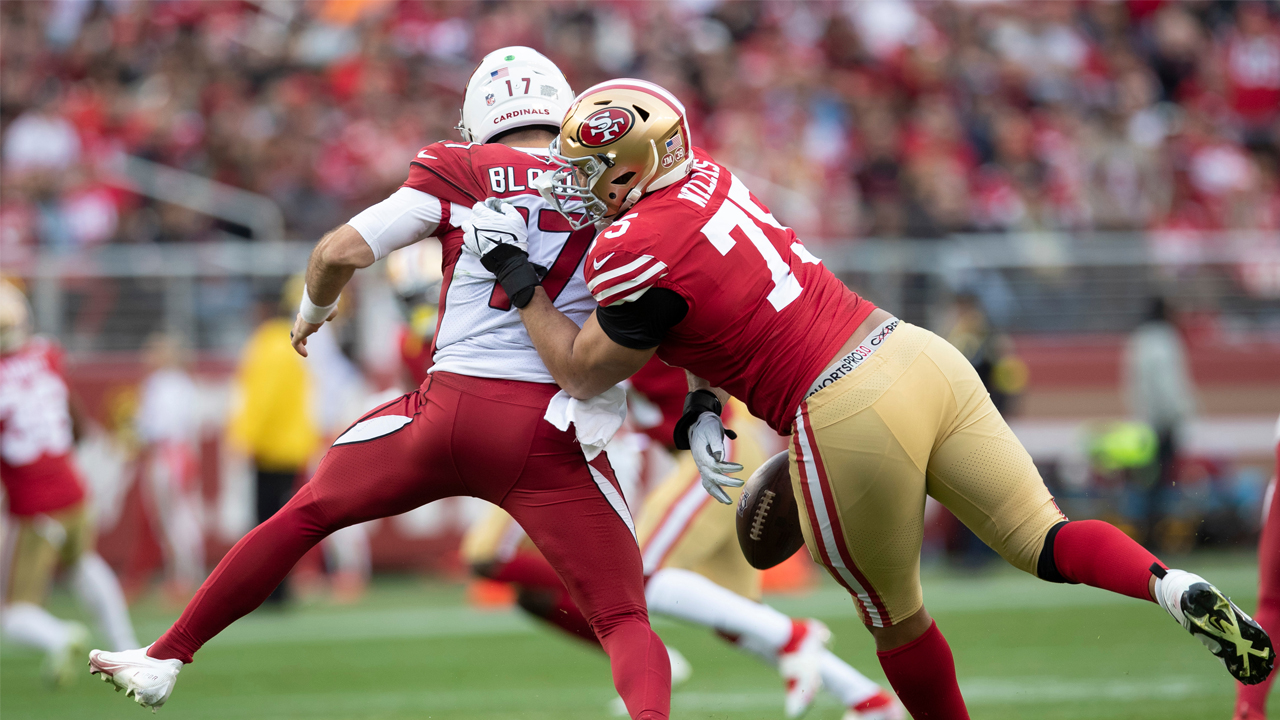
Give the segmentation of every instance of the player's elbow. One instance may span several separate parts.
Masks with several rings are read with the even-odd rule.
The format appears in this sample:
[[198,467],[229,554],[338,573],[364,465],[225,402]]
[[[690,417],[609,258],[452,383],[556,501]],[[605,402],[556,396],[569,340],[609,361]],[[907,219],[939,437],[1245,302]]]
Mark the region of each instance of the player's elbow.
[[356,229],[345,223],[323,237],[316,250],[319,261],[328,267],[343,268],[365,268],[372,264],[375,258],[372,250]]
[[591,374],[583,374],[568,378],[560,384],[561,388],[573,398],[584,401],[596,397],[610,388],[615,384]]
[[588,400],[600,394],[601,390],[595,390],[591,385],[580,382],[571,382],[564,385],[562,385],[562,389],[572,397],[583,401]]

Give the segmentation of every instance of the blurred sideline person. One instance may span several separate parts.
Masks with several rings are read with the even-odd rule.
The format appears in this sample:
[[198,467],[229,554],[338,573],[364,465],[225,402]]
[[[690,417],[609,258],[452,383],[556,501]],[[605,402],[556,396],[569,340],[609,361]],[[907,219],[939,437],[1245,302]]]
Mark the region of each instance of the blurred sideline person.
[[71,457],[74,438],[69,390],[63,374],[61,349],[50,340],[31,335],[30,309],[20,289],[0,279],[0,473],[7,500],[0,589],[4,602],[0,627],[8,641],[44,651],[43,675],[53,685],[67,685],[82,671],[82,654],[90,641],[88,630],[79,622],[59,620],[43,608],[56,570],[66,568],[76,598],[95,620],[102,640],[118,650],[134,646],[137,642],[121,588],[112,570],[95,551],[93,533],[86,507],[84,486]]
[[[726,641],[775,667],[784,679],[786,716],[793,719],[804,714],[824,686],[848,709],[844,720],[899,720],[904,710],[890,695],[826,648],[830,633],[825,624],[813,619],[793,619],[761,602],[761,572],[748,565],[737,542],[735,507],[718,504],[702,488],[700,474],[688,451],[677,450],[671,443],[671,430],[682,413],[686,373],[655,358],[631,378],[632,389],[662,409],[663,444],[675,457],[678,466],[646,494],[637,517],[637,535],[644,563],[649,611],[710,628]],[[522,544],[523,534],[512,519],[496,508],[464,538],[463,555],[478,576],[518,586],[517,602],[525,611],[590,643],[599,643],[547,562]],[[742,404],[734,401],[725,410],[724,421],[736,429],[738,437],[725,443],[729,459],[742,464],[748,476],[781,447],[765,423],[749,415]],[[673,683],[689,673],[687,661],[672,653]],[[726,491],[736,505],[741,488]],[[674,385],[681,389],[676,394],[665,391]]]
[[520,523],[565,583],[610,658],[615,686],[634,720],[667,720],[670,706],[670,667],[665,647],[649,625],[644,596],[642,563],[632,520],[606,454],[588,454],[576,435],[591,432],[578,417],[570,431],[543,420],[557,396],[586,414],[609,416],[620,388],[610,392],[602,407],[576,402],[561,393],[535,352],[514,308],[523,298],[510,298],[474,256],[462,254],[462,225],[472,204],[492,195],[522,206],[528,214],[529,249],[545,269],[544,279],[560,309],[584,320],[595,306],[579,271],[593,232],[577,232],[529,183],[553,168],[545,151],[573,95],[562,73],[551,61],[528,47],[507,47],[488,54],[472,74],[465,92],[461,128],[465,143],[439,142],[422,148],[412,160],[407,181],[398,191],[325,236],[313,251],[292,338],[295,350],[305,358],[307,341],[335,312],[341,292],[356,270],[426,237],[439,237],[443,247],[444,279],[430,376],[421,387],[366,414],[333,443],[313,477],[282,510],[241,539],[217,567],[178,620],[153,646],[119,653],[90,652],[90,667],[148,707],[165,703],[181,669],[209,639],[260,604],[300,558],[324,537],[348,525],[402,513],[444,497],[470,495],[498,504]]
[[166,579],[164,591],[168,598],[185,604],[204,577],[204,536],[199,478],[199,391],[187,371],[186,350],[178,338],[157,333],[149,338],[143,355],[151,371],[142,381],[135,425],[141,448],[139,463],[150,504],[150,513],[163,549]]
[[953,323],[945,338],[962,353],[973,366],[997,410],[1006,417],[1012,414],[1013,405],[1026,382],[1026,367],[1010,350],[1011,340],[993,327],[979,297],[969,291],[956,294],[953,304]]
[[[1202,577],[1166,566],[1114,526],[1096,520],[1069,521],[1061,514],[1030,457],[994,407],[972,366],[954,347],[929,331],[900,321],[847,289],[731,172],[693,144],[682,104],[665,89],[643,80],[625,78],[597,84],[576,99],[551,150],[562,169],[537,179],[538,189],[574,223],[609,223],[589,249],[583,275],[600,307],[580,325],[555,308],[522,252],[524,227],[511,207],[476,203],[468,220],[465,249],[499,274],[507,297],[520,298],[521,317],[544,363],[564,390],[576,398],[590,398],[642,368],[654,354],[690,373],[691,389],[674,441],[691,449],[708,492],[727,503],[724,487],[741,486],[740,465],[725,460],[721,406],[733,395],[780,434],[791,434],[790,471],[805,540],[814,559],[848,590],[875,640],[882,669],[914,718],[968,718],[949,645],[924,607],[918,572],[925,496],[937,498],[1015,567],[1049,581],[1083,583],[1158,604],[1223,662],[1232,676],[1251,684],[1267,678],[1275,662],[1270,640],[1259,626]],[[571,200],[583,203],[587,219],[563,206]]]
[[1195,386],[1190,371],[1185,344],[1175,324],[1172,309],[1163,297],[1152,297],[1142,322],[1130,336],[1124,352],[1123,383],[1131,412],[1155,432],[1157,440],[1156,458],[1157,474],[1147,493],[1145,526],[1142,533],[1148,547],[1155,547],[1160,524],[1165,515],[1164,496],[1176,478],[1179,445],[1185,427],[1195,413]]
[[[269,519],[285,505],[294,494],[294,488],[320,446],[320,433],[315,421],[311,369],[291,348],[290,333],[294,309],[302,291],[297,282],[286,283],[274,314],[260,323],[242,352],[234,380],[233,408],[226,436],[232,448],[250,456],[254,467],[256,520],[259,525]],[[288,597],[287,585],[279,582],[265,602],[282,605]]]
[[[1258,554],[1259,577],[1257,609],[1254,618],[1267,632],[1273,632],[1280,624],[1280,503],[1277,499],[1276,485],[1280,482],[1280,420],[1277,420],[1275,441],[1276,458],[1275,473],[1264,495],[1263,510],[1263,523],[1259,539]],[[1237,684],[1237,698],[1233,720],[1265,720],[1268,696],[1274,680],[1274,675],[1263,682],[1252,686]]]

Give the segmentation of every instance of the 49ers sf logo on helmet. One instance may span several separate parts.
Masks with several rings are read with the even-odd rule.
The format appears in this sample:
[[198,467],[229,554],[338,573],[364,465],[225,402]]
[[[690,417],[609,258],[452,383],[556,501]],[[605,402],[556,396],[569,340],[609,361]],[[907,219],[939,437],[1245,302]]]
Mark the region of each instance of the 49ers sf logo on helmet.
[[612,143],[627,133],[634,124],[634,116],[628,109],[617,107],[609,107],[595,112],[586,118],[581,125],[579,131],[579,139],[584,146],[591,147],[599,147]]

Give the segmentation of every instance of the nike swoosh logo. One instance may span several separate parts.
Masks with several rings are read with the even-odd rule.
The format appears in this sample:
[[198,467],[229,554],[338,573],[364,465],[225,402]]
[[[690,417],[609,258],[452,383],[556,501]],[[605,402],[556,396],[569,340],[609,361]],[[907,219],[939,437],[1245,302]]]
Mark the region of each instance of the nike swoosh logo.
[[611,253],[600,260],[593,261],[593,267],[595,270],[599,270],[615,253]]
[[428,155],[424,149],[417,154],[417,158],[432,159],[439,159],[434,156]]

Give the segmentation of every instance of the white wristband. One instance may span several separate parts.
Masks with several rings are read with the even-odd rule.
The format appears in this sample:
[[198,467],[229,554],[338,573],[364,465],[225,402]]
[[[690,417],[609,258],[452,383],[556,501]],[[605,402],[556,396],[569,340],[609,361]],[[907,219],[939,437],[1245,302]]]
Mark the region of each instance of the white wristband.
[[321,324],[326,321],[336,308],[338,304],[338,300],[327,306],[317,306],[311,299],[309,295],[309,291],[304,284],[299,313],[303,320],[309,323],[316,324]]

